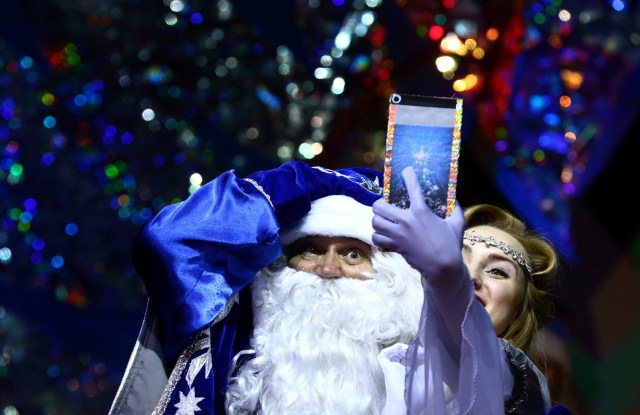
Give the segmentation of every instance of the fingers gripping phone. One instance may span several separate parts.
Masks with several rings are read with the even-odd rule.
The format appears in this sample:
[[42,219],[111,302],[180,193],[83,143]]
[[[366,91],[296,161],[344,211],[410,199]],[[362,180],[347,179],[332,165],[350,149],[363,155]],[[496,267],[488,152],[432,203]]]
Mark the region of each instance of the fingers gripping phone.
[[450,216],[455,204],[462,115],[462,99],[400,94],[392,94],[390,98],[384,172],[383,199],[402,208],[409,208],[410,202],[401,174],[402,170],[410,165],[414,167],[419,179],[426,203],[432,211],[442,217]]

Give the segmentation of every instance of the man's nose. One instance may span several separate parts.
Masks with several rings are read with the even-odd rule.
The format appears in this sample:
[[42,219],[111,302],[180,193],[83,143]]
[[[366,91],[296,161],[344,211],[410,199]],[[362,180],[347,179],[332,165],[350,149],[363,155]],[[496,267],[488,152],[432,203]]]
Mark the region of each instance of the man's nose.
[[339,255],[335,254],[336,253],[327,252],[317,259],[315,272],[319,276],[323,278],[338,278],[344,276],[342,270]]

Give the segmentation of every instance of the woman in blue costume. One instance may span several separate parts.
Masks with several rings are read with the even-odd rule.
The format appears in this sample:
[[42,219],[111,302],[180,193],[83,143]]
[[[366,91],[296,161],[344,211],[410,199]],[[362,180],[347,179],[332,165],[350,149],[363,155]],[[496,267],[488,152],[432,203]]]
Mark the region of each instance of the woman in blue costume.
[[425,203],[415,170],[408,168],[401,172],[410,197],[410,207],[404,210],[378,200],[374,204],[373,241],[377,246],[401,253],[408,262],[421,273],[425,294],[419,333],[415,341],[408,347],[400,345],[387,350],[389,362],[385,367],[388,377],[405,376],[404,388],[388,413],[435,414],[570,414],[569,409],[561,404],[552,405],[546,379],[537,366],[544,364],[544,355],[538,342],[538,331],[552,318],[553,304],[549,293],[557,273],[557,255],[552,245],[543,237],[528,229],[524,223],[506,211],[491,205],[474,205],[464,211],[457,205],[450,217],[443,219],[429,210]]

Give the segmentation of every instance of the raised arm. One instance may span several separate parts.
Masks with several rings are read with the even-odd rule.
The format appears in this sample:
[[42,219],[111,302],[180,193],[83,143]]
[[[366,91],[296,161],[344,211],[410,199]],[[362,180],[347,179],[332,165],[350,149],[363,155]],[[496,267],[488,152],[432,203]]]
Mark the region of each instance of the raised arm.
[[473,287],[461,254],[462,238],[465,225],[462,210],[458,205],[449,218],[441,219],[426,206],[414,169],[408,168],[402,172],[410,197],[410,208],[401,209],[381,201],[374,203],[373,240],[378,246],[401,253],[409,264],[421,272],[425,291],[425,298],[418,335],[407,351],[403,362],[406,367],[405,403],[409,413],[459,414],[504,414],[504,398],[511,390],[512,380],[500,345],[488,315],[480,303],[475,300]]
[[448,331],[446,339],[451,350],[459,349],[461,338],[460,326],[465,315],[469,294],[472,290],[469,277],[462,259],[461,248],[465,223],[462,209],[456,204],[454,211],[448,218],[443,219],[431,211],[425,202],[415,171],[410,167],[402,172],[410,198],[410,208],[403,209],[380,200],[373,204],[373,226],[374,230],[373,241],[379,247],[395,251],[403,255],[410,265],[422,273],[424,285],[440,314],[446,317],[445,321]]

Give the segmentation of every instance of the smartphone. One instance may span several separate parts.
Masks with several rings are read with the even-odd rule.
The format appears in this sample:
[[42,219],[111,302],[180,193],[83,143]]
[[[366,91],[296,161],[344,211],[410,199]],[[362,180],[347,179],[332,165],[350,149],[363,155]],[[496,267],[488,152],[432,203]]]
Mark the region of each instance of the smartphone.
[[409,208],[410,200],[401,174],[404,167],[413,166],[419,179],[426,203],[433,212],[444,218],[450,215],[455,205],[463,100],[458,98],[451,98],[401,94],[395,93],[390,96],[389,104],[384,171],[383,196],[384,200],[402,208]]

